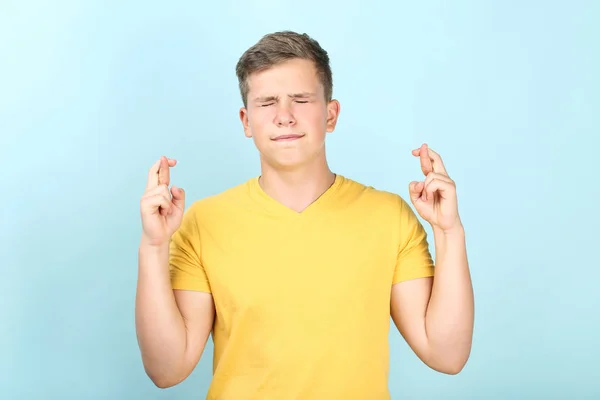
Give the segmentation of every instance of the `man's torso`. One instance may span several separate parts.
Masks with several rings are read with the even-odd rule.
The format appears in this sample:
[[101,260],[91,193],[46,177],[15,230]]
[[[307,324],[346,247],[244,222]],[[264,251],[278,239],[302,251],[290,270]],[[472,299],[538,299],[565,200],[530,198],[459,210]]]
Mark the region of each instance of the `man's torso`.
[[194,204],[194,216],[198,229],[199,256],[215,302],[216,314],[213,338],[215,346],[214,375],[208,398],[239,399],[253,398],[302,399],[328,398],[385,399],[389,397],[387,390],[389,315],[391,286],[395,276],[401,236],[401,201],[398,196],[366,187],[338,175],[335,184],[301,214],[288,209],[266,196],[254,180]]

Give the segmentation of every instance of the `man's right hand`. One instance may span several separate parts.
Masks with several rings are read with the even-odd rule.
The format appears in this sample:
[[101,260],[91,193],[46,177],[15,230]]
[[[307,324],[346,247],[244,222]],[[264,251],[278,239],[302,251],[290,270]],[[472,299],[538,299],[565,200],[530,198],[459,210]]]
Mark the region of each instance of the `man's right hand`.
[[146,245],[159,247],[167,245],[172,235],[179,227],[182,221],[184,210],[185,195],[183,189],[173,186],[169,191],[170,177],[170,167],[174,167],[178,161],[162,156],[149,170],[148,180],[145,192],[141,200],[141,213],[143,233],[142,236],[142,243]]

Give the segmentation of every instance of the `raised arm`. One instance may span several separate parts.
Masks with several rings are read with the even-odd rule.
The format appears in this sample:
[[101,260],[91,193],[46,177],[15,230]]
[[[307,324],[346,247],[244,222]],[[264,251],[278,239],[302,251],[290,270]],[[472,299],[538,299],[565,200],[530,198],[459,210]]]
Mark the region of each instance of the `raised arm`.
[[421,158],[421,165],[426,178],[424,182],[413,182],[410,186],[411,200],[420,216],[431,224],[434,235],[436,259],[435,273],[434,277],[409,280],[392,285],[391,312],[393,321],[409,345],[421,360],[435,370],[449,374],[455,374],[461,371],[468,360],[471,350],[474,321],[474,297],[467,256],[464,229],[458,215],[455,185],[446,172],[440,156],[424,145],[412,153]]
[[169,267],[169,243],[171,237],[181,224],[184,212],[184,191],[176,187],[169,190],[169,169],[177,162],[163,157],[150,169],[146,191],[141,201],[141,212],[143,232],[139,248],[138,276],[135,313],[136,330],[143,363],[146,372],[156,386],[163,388],[174,386],[184,380],[193,370],[202,354],[212,328],[214,317],[214,304],[210,292],[172,290]]

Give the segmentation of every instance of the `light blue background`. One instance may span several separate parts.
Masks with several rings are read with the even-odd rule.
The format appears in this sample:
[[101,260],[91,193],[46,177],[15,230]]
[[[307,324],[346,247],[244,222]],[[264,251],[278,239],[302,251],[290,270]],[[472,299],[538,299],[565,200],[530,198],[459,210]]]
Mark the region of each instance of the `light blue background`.
[[0,5],[0,146],[2,169],[0,315],[0,398],[8,399],[203,399],[210,381],[212,344],[191,377],[174,389],[158,390],[144,374],[135,337],[134,304],[140,223],[138,206],[149,166],[162,154],[179,159],[172,181],[187,189],[188,203],[237,184],[258,173],[258,158],[253,144],[243,136],[237,112],[241,104],[233,68],[239,56],[265,33],[286,28],[312,34],[330,53],[334,75],[334,94],[342,103],[341,120],[328,145],[332,169],[359,181],[406,196],[409,181],[420,177],[419,163],[409,152],[424,141],[442,154],[452,177],[457,181],[461,214],[465,224],[476,297],[476,327],[472,357],[460,376],[445,376],[428,369],[411,352],[394,329],[391,333],[392,355],[390,386],[394,399],[577,399],[600,394],[599,306],[598,157],[600,122],[600,1],[486,1],[433,2],[283,1],[164,2],[70,1],[2,1]]

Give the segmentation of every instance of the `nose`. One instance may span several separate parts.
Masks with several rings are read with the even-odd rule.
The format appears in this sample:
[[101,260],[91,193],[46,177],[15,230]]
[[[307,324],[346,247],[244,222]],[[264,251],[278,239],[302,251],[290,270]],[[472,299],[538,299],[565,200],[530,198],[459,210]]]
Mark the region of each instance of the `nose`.
[[288,106],[282,104],[278,107],[277,112],[275,118],[275,124],[280,127],[286,127],[294,125],[296,121],[293,114]]

